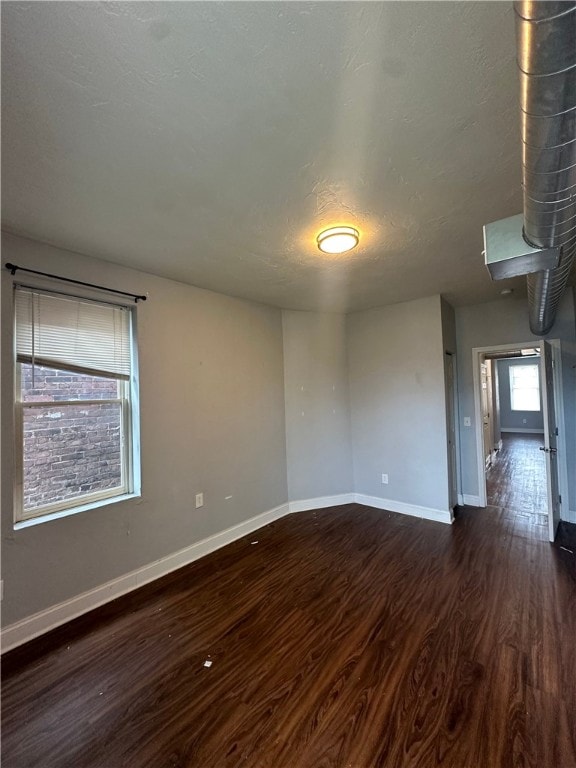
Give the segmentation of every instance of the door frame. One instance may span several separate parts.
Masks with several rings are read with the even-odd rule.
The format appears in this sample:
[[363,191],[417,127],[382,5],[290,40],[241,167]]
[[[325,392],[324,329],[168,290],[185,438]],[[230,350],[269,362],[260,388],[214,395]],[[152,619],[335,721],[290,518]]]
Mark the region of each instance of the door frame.
[[[555,402],[556,388],[556,375],[553,354],[553,346],[548,342],[544,340],[541,347],[540,368],[540,379],[546,383],[541,387],[542,397],[542,407],[545,427],[548,437],[544,447],[547,476],[548,517],[549,539],[552,543],[556,538],[561,511],[560,470],[557,458],[558,454],[558,442],[559,430],[557,422],[557,410]],[[550,379],[552,383],[552,391],[547,390]],[[555,427],[555,434],[550,430]],[[556,454],[551,453],[553,447]]]
[[567,454],[564,406],[563,395],[563,378],[561,341],[557,339],[546,339],[552,349],[552,358],[554,369],[554,396],[556,425],[560,427],[557,439],[557,444],[561,454],[561,459],[558,463],[559,485],[559,492],[562,499],[560,511],[560,519],[569,522],[576,522],[570,512],[567,464]]
[[[486,477],[484,464],[481,395],[480,389],[482,356],[488,353],[511,351],[524,348],[541,349],[541,340],[536,340],[500,345],[492,345],[472,348],[474,403],[474,417],[478,486],[478,507],[485,507],[487,503]],[[562,498],[561,513],[561,519],[570,520],[568,494],[566,444],[562,383],[561,345],[559,339],[547,339],[551,346],[555,372],[554,380],[555,410],[557,424],[561,427],[559,431],[558,442],[560,457],[558,464],[560,494]],[[543,439],[548,445],[548,435],[544,433]]]
[[445,349],[444,356],[444,367],[445,393],[447,396],[449,379],[448,372],[447,358],[450,358],[452,370],[452,377],[451,381],[452,389],[452,399],[446,398],[446,408],[451,410],[451,416],[454,428],[454,466],[452,466],[451,453],[449,449],[450,442],[448,417],[446,420],[446,435],[448,471],[449,489],[448,487],[449,507],[452,511],[458,505],[461,495],[461,483],[460,470],[461,466],[460,447],[459,411],[457,357],[455,353]]

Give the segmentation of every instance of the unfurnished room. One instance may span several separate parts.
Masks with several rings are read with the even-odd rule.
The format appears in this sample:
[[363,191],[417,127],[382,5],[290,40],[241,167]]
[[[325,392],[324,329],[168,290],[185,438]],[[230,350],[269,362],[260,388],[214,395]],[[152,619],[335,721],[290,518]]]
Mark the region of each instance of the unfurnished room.
[[1,616],[1,765],[8,768],[576,768],[576,1],[183,1],[2,0],[2,235],[0,312]]

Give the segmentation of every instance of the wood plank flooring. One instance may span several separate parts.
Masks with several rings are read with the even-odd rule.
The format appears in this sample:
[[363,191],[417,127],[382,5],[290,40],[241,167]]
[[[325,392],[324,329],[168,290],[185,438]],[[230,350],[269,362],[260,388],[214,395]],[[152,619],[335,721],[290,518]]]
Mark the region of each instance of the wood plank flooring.
[[547,525],[547,494],[545,454],[538,449],[544,444],[544,436],[539,434],[503,433],[502,438],[503,448],[497,453],[492,465],[486,474],[487,496],[488,505],[513,510],[519,513],[544,516],[544,525]]
[[353,505],[289,516],[40,640],[7,655],[3,665],[2,768],[524,768],[576,768],[576,571],[574,554],[539,539],[529,521],[502,508],[461,510],[453,527]]

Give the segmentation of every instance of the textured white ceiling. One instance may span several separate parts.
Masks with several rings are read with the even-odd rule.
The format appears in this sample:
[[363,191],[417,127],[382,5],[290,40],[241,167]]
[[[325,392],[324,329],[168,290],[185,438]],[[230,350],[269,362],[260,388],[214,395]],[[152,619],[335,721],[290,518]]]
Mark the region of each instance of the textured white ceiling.
[[[294,309],[354,310],[441,293],[456,305],[493,299],[505,285],[524,291],[524,279],[492,284],[482,262],[482,224],[521,212],[519,135],[512,3],[436,2],[151,2],[95,3],[10,2],[2,6],[3,226],[8,230],[73,250],[214,290]],[[316,249],[315,233],[331,223],[349,223],[361,229],[361,247],[343,257],[328,257]]]

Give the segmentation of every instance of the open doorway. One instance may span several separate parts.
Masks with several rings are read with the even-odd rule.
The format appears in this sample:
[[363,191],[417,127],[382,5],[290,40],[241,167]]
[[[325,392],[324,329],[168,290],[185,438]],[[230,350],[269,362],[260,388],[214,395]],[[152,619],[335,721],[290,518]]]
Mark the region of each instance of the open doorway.
[[482,507],[490,506],[504,510],[519,520],[529,522],[542,537],[553,541],[562,515],[562,498],[567,499],[566,458],[562,408],[560,343],[542,341],[473,349],[474,379],[479,491],[479,502]]

